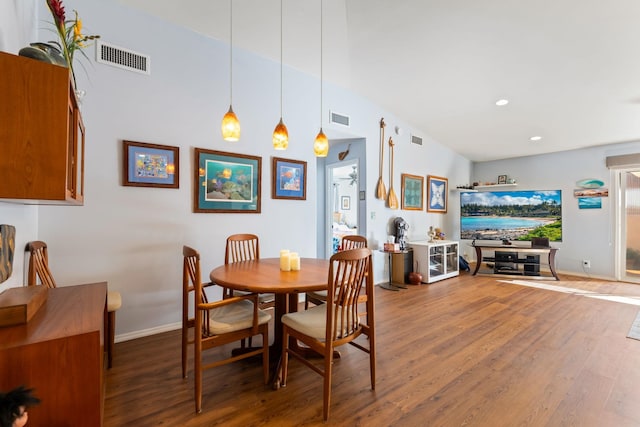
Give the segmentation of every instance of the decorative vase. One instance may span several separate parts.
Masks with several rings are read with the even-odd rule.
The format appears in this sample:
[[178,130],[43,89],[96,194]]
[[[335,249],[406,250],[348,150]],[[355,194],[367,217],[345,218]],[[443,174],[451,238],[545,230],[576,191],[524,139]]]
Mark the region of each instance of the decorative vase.
[[30,44],[30,46],[22,48],[19,52],[20,56],[28,57],[45,62],[65,67],[69,67],[60,50],[54,45],[47,43],[35,42]]

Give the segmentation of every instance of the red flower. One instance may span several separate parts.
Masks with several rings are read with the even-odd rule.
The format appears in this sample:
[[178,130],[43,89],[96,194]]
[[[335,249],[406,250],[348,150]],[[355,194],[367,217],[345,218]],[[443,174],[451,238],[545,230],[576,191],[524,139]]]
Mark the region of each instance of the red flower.
[[58,26],[64,26],[65,20],[65,10],[61,0],[47,0],[47,4],[56,22],[54,23]]

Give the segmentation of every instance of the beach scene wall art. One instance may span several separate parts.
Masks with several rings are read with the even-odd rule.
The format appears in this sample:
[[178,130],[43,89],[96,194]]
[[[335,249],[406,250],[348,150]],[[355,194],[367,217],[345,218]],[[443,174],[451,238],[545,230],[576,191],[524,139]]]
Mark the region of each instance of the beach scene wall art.
[[502,191],[460,192],[460,198],[461,214],[460,218],[461,230],[461,239],[478,240],[497,240],[530,241],[532,237],[547,237],[551,241],[562,241],[562,199],[561,190],[525,190],[523,191]]

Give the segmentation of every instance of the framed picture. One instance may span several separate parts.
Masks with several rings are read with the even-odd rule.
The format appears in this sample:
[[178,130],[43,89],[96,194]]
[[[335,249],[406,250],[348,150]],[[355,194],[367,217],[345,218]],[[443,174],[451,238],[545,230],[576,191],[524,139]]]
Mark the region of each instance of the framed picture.
[[195,148],[194,183],[194,212],[207,213],[260,213],[261,203],[261,157]]
[[123,186],[155,187],[164,188],[179,188],[179,147],[130,141],[123,140]]
[[424,179],[422,176],[419,176],[407,174],[401,174],[401,206],[403,210],[423,210]]
[[583,189],[578,189],[574,190],[574,197],[580,198],[597,197],[608,197],[608,188]]
[[428,175],[427,178],[427,193],[428,193],[427,210],[428,212],[447,213],[448,188],[448,182],[447,178]]
[[306,200],[306,176],[307,162],[301,161],[272,157],[272,191],[271,195],[273,199],[283,199]]
[[498,184],[506,184],[507,182],[507,175],[499,175],[498,178]]
[[348,196],[342,196],[341,199],[341,209],[344,210],[350,210],[350,197]]

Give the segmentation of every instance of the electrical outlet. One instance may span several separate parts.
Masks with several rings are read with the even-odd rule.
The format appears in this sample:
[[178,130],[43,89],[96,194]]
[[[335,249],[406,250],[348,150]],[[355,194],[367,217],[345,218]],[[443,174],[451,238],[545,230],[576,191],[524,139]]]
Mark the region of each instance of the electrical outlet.
[[586,259],[582,261],[584,269],[585,268],[590,268],[591,266],[590,260],[586,260]]
[[375,211],[371,211],[370,213],[370,217],[373,221],[376,217],[376,213]]

